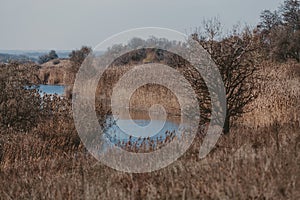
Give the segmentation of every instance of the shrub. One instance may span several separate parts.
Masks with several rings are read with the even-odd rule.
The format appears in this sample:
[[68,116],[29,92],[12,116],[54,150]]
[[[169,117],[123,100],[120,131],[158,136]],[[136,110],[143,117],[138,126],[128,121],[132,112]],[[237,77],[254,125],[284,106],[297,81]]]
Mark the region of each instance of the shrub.
[[57,59],[58,57],[58,56],[54,50],[52,50],[47,54],[39,57],[39,64],[42,64],[47,62],[51,60]]
[[41,100],[40,96],[36,88],[31,83],[33,79],[34,73],[34,66],[21,66],[17,63],[13,63],[8,65],[0,65],[0,70],[0,128],[5,129],[10,128],[21,131],[25,131],[30,129],[38,123],[40,110]]
[[74,71],[77,71],[79,67],[83,62],[88,55],[92,52],[92,49],[90,47],[84,46],[79,50],[73,50],[69,55],[70,59],[73,63],[74,64],[73,67]]
[[59,64],[60,62],[60,60],[59,59],[55,59],[55,61],[54,59],[52,63],[55,65]]

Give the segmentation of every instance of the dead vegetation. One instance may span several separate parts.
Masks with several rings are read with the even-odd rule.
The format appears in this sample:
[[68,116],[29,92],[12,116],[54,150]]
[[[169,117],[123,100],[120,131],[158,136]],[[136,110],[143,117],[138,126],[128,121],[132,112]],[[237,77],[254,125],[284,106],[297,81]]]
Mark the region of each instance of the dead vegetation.
[[53,61],[45,62],[47,63],[42,64],[40,68],[36,73],[37,73],[40,80],[40,83],[44,84],[55,85],[69,85],[73,83],[74,82],[75,74],[72,70],[72,63],[70,60],[66,59],[60,59],[58,64],[53,63]]
[[71,105],[69,101],[59,98],[44,97],[44,118],[37,126],[26,132],[9,129],[1,130],[0,139],[0,196],[4,199],[143,199],[299,199],[300,195],[298,188],[300,187],[300,162],[299,151],[300,147],[299,132],[299,85],[299,75],[293,71],[298,65],[292,62],[280,65],[272,63],[264,63],[265,69],[261,72],[269,78],[258,82],[263,92],[261,96],[253,102],[254,109],[234,124],[231,130],[231,134],[221,137],[216,146],[206,159],[202,160],[198,158],[199,149],[202,139],[198,137],[188,151],[178,160],[166,168],[154,172],[142,174],[133,174],[118,172],[97,162],[84,148],[76,132],[71,114]]

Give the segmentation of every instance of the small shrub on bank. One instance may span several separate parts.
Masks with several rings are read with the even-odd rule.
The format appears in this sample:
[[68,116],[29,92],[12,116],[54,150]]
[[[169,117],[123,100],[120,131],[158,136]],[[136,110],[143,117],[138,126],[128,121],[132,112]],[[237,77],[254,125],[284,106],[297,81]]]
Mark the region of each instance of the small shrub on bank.
[[47,54],[39,57],[39,61],[38,59],[39,64],[42,64],[47,62],[51,60],[57,59],[58,57],[58,56],[54,50],[52,50]]

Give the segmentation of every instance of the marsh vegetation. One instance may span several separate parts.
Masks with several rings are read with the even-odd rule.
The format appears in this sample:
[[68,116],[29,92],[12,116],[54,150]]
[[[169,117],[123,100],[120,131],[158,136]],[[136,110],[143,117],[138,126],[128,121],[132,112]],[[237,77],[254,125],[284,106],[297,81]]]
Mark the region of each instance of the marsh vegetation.
[[[299,1],[287,0],[280,12],[263,11],[260,26],[253,30],[248,27],[239,32],[233,30],[231,35],[223,36],[219,33],[218,22],[214,19],[206,21],[202,31],[197,30],[190,36],[209,52],[219,69],[225,82],[228,112],[223,134],[210,154],[204,159],[199,159],[199,149],[205,136],[211,110],[207,90],[200,75],[191,72],[189,64],[176,56],[160,50],[142,48],[138,51],[132,52],[118,59],[112,64],[99,81],[96,93],[95,108],[100,126],[105,127],[107,131],[101,137],[112,145],[116,145],[130,152],[141,153],[153,152],[173,140],[179,140],[184,137],[176,135],[180,107],[176,98],[167,88],[152,84],[145,85],[136,90],[130,101],[130,114],[136,122],[145,125],[149,122],[149,108],[154,104],[160,104],[164,106],[168,116],[167,125],[158,136],[142,139],[121,135],[114,122],[109,120],[112,114],[109,100],[114,86],[119,79],[123,75],[135,65],[146,63],[165,63],[185,75],[199,96],[202,119],[199,123],[199,130],[193,143],[186,153],[171,165],[158,171],[139,174],[119,172],[100,163],[90,154],[79,137],[75,127],[72,108],[72,89],[76,73],[81,63],[91,50],[87,47],[72,52],[70,60],[64,59],[56,64],[50,61],[42,65],[32,64],[23,64],[15,62],[0,64],[0,199],[300,199],[300,134],[300,84],[299,43],[300,23]],[[49,83],[65,85],[65,95],[41,94],[38,89],[28,89],[28,87]],[[163,42],[172,47],[173,43],[165,39],[152,38],[147,41],[142,41],[134,38],[129,45],[140,45],[140,42]],[[116,45],[105,53],[109,54],[127,47],[122,45]],[[120,114],[120,120],[129,120]],[[56,67],[65,65],[63,69]]]

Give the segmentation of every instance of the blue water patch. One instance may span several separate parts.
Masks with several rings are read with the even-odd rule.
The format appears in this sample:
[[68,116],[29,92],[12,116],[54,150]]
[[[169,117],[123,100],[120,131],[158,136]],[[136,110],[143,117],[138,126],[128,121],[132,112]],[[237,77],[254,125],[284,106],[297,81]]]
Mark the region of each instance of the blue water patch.
[[[109,118],[107,122],[108,126],[105,128],[103,137],[109,146],[114,145],[120,143],[127,143],[128,141],[135,142],[135,144],[139,146],[144,140],[142,139],[144,138],[139,138],[134,136],[130,136],[130,133],[126,133],[118,127],[116,123],[111,120],[111,118]],[[150,137],[149,136],[150,141],[164,141],[168,135],[178,136],[180,139],[180,134],[179,125],[170,121],[165,121],[163,127],[159,132],[154,135],[151,134],[153,133],[149,133]],[[150,122],[150,120],[133,120],[137,125],[142,126],[147,126]],[[117,119],[120,120],[124,123],[121,124],[126,124],[126,121],[128,125],[127,129],[130,129],[130,126],[132,126],[131,121],[126,119]],[[153,126],[157,126],[156,125],[160,127],[161,123],[162,122],[157,120],[153,120],[152,123]]]
[[45,94],[43,93],[48,94],[52,94],[63,95],[64,93],[65,86],[55,85],[38,85],[39,90],[41,95]]
[[24,87],[27,89],[38,89],[41,96],[45,95],[43,94],[53,95],[57,95],[62,96],[64,94],[65,86],[55,85],[44,85],[40,84],[42,85],[28,86]]

